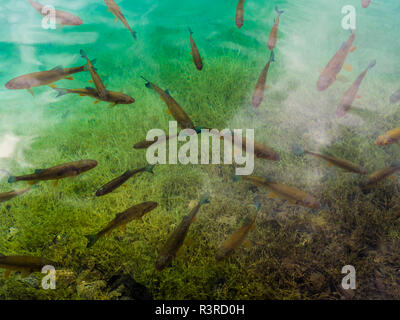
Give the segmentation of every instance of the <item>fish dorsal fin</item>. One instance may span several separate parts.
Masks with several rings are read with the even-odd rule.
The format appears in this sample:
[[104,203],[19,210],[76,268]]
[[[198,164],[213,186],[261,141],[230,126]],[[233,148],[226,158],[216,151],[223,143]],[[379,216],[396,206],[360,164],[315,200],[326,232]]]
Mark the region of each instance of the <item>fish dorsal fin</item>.
[[57,66],[50,70],[54,71],[52,70],[58,70],[59,71],[63,70],[63,67],[60,65]]
[[43,172],[45,169],[37,169],[33,172],[36,174]]

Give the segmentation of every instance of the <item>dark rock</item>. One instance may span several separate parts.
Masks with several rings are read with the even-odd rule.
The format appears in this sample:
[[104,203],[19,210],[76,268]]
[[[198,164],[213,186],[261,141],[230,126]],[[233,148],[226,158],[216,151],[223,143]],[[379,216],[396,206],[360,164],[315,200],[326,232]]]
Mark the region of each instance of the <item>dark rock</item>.
[[120,274],[113,275],[108,281],[107,285],[110,291],[118,291],[120,300],[126,300],[130,299],[137,300],[153,300],[152,296],[148,289],[143,285],[135,281],[130,275],[119,273]]

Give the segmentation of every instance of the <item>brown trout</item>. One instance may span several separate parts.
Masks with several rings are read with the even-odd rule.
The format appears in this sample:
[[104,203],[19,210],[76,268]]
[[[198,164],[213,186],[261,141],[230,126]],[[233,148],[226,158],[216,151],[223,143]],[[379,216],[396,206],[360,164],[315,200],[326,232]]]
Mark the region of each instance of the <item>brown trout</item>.
[[251,175],[247,176],[243,176],[243,179],[248,181],[256,186],[263,187],[270,191],[270,198],[278,197],[284,199],[288,201],[292,204],[315,209],[319,209],[321,206],[320,202],[312,196],[302,191],[277,182],[271,181],[265,178]]
[[148,88],[150,88],[157,92],[162,100],[167,104],[169,112],[179,124],[182,129],[191,129],[196,130],[196,129],[192,121],[182,108],[171,96],[167,90],[163,90],[143,77],[142,77],[147,83],[144,85]]
[[101,99],[105,99],[108,93],[105,87],[96,70],[91,62],[88,58],[86,54],[83,50],[80,50],[80,55],[81,53],[82,58],[86,59],[87,63],[88,69],[90,73],[95,86]]
[[382,135],[377,138],[376,143],[379,146],[384,146],[392,144],[397,142],[400,141],[400,127],[389,131]]
[[193,59],[194,63],[197,69],[201,71],[203,67],[203,65],[201,57],[198,49],[195,43],[192,35],[193,33],[191,29],[189,27],[190,37],[191,52]]
[[32,95],[34,94],[32,88],[51,84],[62,79],[73,80],[72,74],[88,70],[86,66],[77,67],[71,68],[62,68],[60,65],[50,70],[32,73],[20,76],[9,81],[4,85],[8,89],[27,89]]
[[182,221],[170,236],[165,244],[160,251],[156,261],[156,270],[161,271],[170,265],[170,264],[175,258],[178,251],[183,244],[189,229],[191,225],[195,220],[197,214],[200,208],[204,204],[209,203],[208,195],[204,195],[195,207],[191,211],[188,215],[184,217]]
[[57,180],[62,179],[68,177],[74,177],[83,173],[97,166],[97,161],[93,160],[82,160],[74,162],[67,163],[46,169],[38,169],[32,174],[20,176],[11,176],[8,180],[9,183],[20,181],[26,181],[30,184],[34,184],[39,181],[54,180],[59,181]]
[[317,84],[317,90],[322,91],[326,89],[334,83],[337,77],[343,66],[349,52],[354,51],[352,47],[355,37],[355,33],[354,30],[347,41],[341,47],[329,62],[323,71],[320,75]]
[[138,174],[147,171],[145,172],[153,173],[153,169],[155,165],[150,165],[139,169],[126,171],[125,173],[109,182],[103,186],[96,192],[96,196],[103,196],[109,193],[110,193],[119,187],[132,177]]
[[236,16],[235,21],[236,25],[239,29],[243,26],[244,20],[244,6],[245,0],[239,0],[236,9]]
[[376,65],[376,60],[374,60],[359,76],[346,92],[345,92],[341,101],[338,107],[337,108],[336,113],[337,117],[343,117],[350,109],[353,102],[357,95],[357,93],[362,82],[368,71]]
[[119,104],[131,104],[135,102],[134,98],[121,92],[107,91],[107,94],[103,99],[95,88],[87,87],[84,89],[70,89],[51,87],[58,93],[56,97],[59,97],[68,94],[77,94],[81,96],[88,96],[96,99],[95,104],[96,104],[100,101],[110,102],[110,107],[113,107]]
[[26,188],[26,189],[16,191],[12,191],[3,193],[0,193],[0,202],[4,202],[12,199],[25,193],[30,190],[30,188]]
[[114,15],[115,17],[115,21],[117,21],[119,19],[130,32],[134,39],[136,40],[136,32],[132,30],[126,19],[122,13],[121,9],[118,6],[113,0],[105,0],[105,3],[107,7],[107,11],[111,11]]
[[256,85],[255,90],[252,97],[252,103],[255,108],[258,108],[262,101],[264,97],[264,93],[266,85],[267,77],[270,65],[270,63],[275,61],[274,58],[274,53],[272,50],[269,60],[261,72]]
[[373,173],[368,176],[367,182],[362,185],[363,189],[369,189],[373,187],[386,178],[400,171],[400,164],[394,164],[390,166],[379,170]]
[[125,229],[127,224],[133,220],[138,220],[142,218],[145,214],[155,209],[159,205],[155,202],[143,202],[128,209],[122,212],[117,214],[115,218],[103,229],[96,234],[90,235],[84,235],[88,240],[87,248],[88,248],[94,245],[98,239],[114,230],[115,228],[122,227]]
[[25,277],[34,272],[41,272],[44,266],[49,265],[55,267],[56,263],[48,259],[39,257],[31,256],[15,255],[9,256],[1,255],[0,253],[0,268],[6,269],[6,270],[4,275],[7,279],[11,271],[16,271],[21,272],[23,277]]
[[276,5],[275,10],[278,15],[276,19],[274,20],[274,24],[270,32],[269,38],[268,41],[268,47],[271,51],[275,48],[278,37],[278,31],[280,15],[285,12],[283,11],[279,11],[278,7]]
[[[82,19],[70,13],[61,11],[59,10],[55,10],[55,13],[56,23],[62,27],[65,25],[70,26],[77,26],[83,24]],[[32,1],[34,0],[28,0],[34,9],[39,12],[42,16],[45,16],[49,13],[45,10],[43,10],[45,6],[37,2]]]

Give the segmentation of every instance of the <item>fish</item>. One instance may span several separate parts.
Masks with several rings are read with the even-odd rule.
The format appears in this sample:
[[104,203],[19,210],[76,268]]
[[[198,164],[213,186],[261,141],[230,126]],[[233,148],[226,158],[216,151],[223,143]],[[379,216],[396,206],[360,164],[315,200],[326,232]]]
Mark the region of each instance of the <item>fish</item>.
[[345,92],[339,105],[337,108],[336,113],[337,117],[342,117],[349,111],[354,100],[357,96],[357,93],[362,82],[368,71],[376,65],[376,60],[375,60],[370,63],[370,64],[358,77],[346,92]]
[[400,163],[396,163],[389,166],[387,167],[379,170],[371,174],[367,177],[367,180],[362,186],[363,189],[369,189],[375,186],[380,182],[386,178],[400,171]]
[[390,99],[390,103],[393,104],[398,102],[399,100],[400,102],[400,88],[399,90],[395,92],[395,93],[391,95]]
[[260,204],[256,204],[257,212],[250,215],[245,218],[244,222],[241,227],[232,234],[221,246],[217,251],[216,256],[216,261],[219,262],[224,260],[231,256],[237,248],[241,246],[244,241],[246,246],[245,240],[250,230],[252,230],[255,228],[254,224],[258,215],[258,212],[260,208]]
[[264,97],[264,93],[266,85],[267,77],[270,65],[270,63],[275,61],[274,56],[274,52],[272,51],[269,59],[267,63],[261,72],[258,79],[252,98],[252,103],[254,108],[258,108],[262,101]]
[[377,138],[376,143],[376,145],[380,146],[384,146],[392,144],[398,142],[400,139],[400,127],[399,127],[385,133]]
[[103,98],[101,97],[99,93],[95,88],[87,87],[83,89],[68,89],[62,88],[52,87],[57,93],[56,98],[67,94],[77,94],[81,96],[88,96],[96,99],[95,104],[100,100],[101,101],[110,102],[110,107],[113,107],[119,104],[132,104],[136,101],[134,98],[121,92],[107,91],[107,95]]
[[127,224],[132,221],[141,219],[145,214],[155,209],[158,205],[158,203],[149,201],[151,202],[144,202],[134,206],[122,212],[117,214],[115,218],[104,228],[96,234],[85,235],[88,241],[87,248],[92,247],[98,240],[98,239],[114,230],[119,227],[123,227],[124,230]]
[[[55,12],[56,24],[60,25],[62,28],[64,25],[71,26],[77,26],[83,24],[83,22],[81,18],[70,13],[61,11],[59,10],[55,10]],[[48,14],[45,9],[43,12],[43,9],[45,6],[39,3],[32,0],[28,0],[29,2],[35,10],[39,12],[42,16],[46,16]]]
[[239,0],[236,9],[236,16],[235,21],[236,25],[239,29],[243,26],[244,20],[244,8],[245,0]]
[[17,255],[13,255],[7,256],[0,254],[0,268],[6,269],[4,274],[5,278],[9,277],[11,271],[16,271],[21,272],[23,277],[25,277],[34,272],[41,272],[43,267],[49,265],[55,267],[56,263],[48,259],[40,257],[33,256]]
[[279,21],[280,15],[285,12],[283,11],[279,11],[278,7],[276,5],[275,10],[278,15],[276,19],[274,20],[274,24],[270,32],[269,38],[268,41],[268,47],[271,51],[275,48],[278,36],[277,33],[278,33]]
[[8,89],[16,90],[21,89],[27,89],[33,96],[34,94],[32,88],[42,86],[49,85],[59,80],[64,79],[73,80],[73,76],[72,78],[71,75],[79,72],[87,71],[88,70],[87,66],[83,66],[71,68],[65,68],[65,70],[62,66],[58,66],[50,70],[44,71],[36,72],[20,76],[13,79],[7,82],[4,86]]
[[55,186],[58,180],[68,177],[75,177],[87,171],[92,169],[97,166],[98,162],[94,160],[79,160],[81,161],[72,162],[59,165],[46,169],[37,169],[33,174],[18,176],[10,176],[8,180],[9,183],[13,183],[19,181],[26,181],[31,185],[36,183],[39,181],[55,180],[56,181],[54,185]]
[[115,21],[117,21],[119,19],[130,32],[133,37],[136,41],[137,37],[136,35],[137,35],[136,31],[133,31],[128,23],[121,10],[116,3],[112,0],[105,0],[105,3],[107,7],[107,11],[109,11],[113,13],[115,17]]
[[319,209],[321,206],[320,202],[312,196],[302,191],[286,185],[276,182],[270,180],[259,176],[250,175],[248,176],[243,176],[242,178],[247,181],[257,186],[265,188],[270,191],[270,198],[278,197],[286,200],[293,204],[314,209]]
[[178,135],[177,133],[176,135],[168,136],[170,135],[165,135],[165,137],[155,137],[157,138],[153,141],[144,140],[137,143],[132,147],[135,149],[146,149],[152,145],[157,143],[161,143],[166,141],[167,140],[173,139],[177,137]]
[[119,187],[132,177],[140,173],[145,171],[151,173],[153,173],[153,169],[155,165],[149,165],[147,166],[139,169],[133,170],[127,170],[125,173],[109,182],[103,186],[96,192],[96,196],[103,196],[109,193],[110,193]]
[[191,52],[193,59],[195,65],[197,69],[201,71],[203,69],[203,65],[201,57],[198,49],[195,43],[192,35],[193,33],[191,29],[189,27],[190,38]]
[[[254,155],[256,158],[269,160],[274,161],[280,161],[280,157],[278,153],[271,148],[265,145],[259,143],[255,141],[252,141],[254,148]],[[220,135],[220,140],[231,137],[232,141],[232,142],[236,147],[240,148],[244,151],[246,151],[247,143],[247,138],[243,136],[242,137],[241,144],[239,138],[235,139],[235,135],[231,131],[231,135],[225,134],[227,135],[221,134]],[[209,132],[213,133],[213,130]]]
[[195,220],[198,212],[203,204],[209,203],[209,195],[203,195],[197,205],[192,209],[188,215],[183,218],[181,223],[178,226],[172,233],[164,245],[159,252],[158,256],[156,260],[156,270],[161,271],[170,265],[170,264],[175,258],[178,251],[183,244],[189,229],[191,225]]
[[87,60],[87,67],[90,73],[95,86],[99,95],[101,99],[105,99],[106,98],[108,93],[103,83],[98,74],[96,69],[88,58],[84,50],[80,50],[81,57]]
[[0,193],[0,202],[4,202],[10,200],[27,192],[32,188],[26,188],[21,190],[15,191],[16,190],[8,192]]
[[362,0],[362,7],[364,8],[368,8],[368,7],[370,4],[371,0]]
[[140,76],[146,81],[145,87],[152,89],[158,93],[160,97],[167,105],[168,111],[174,118],[178,123],[182,129],[189,129],[196,130],[196,129],[192,121],[186,113],[178,103],[173,99],[168,90],[163,90],[143,77],[144,76]]
[[327,161],[329,166],[333,165],[340,168],[345,170],[346,171],[356,173],[362,175],[364,175],[368,173],[368,172],[361,168],[357,165],[350,162],[346,160],[332,156],[330,155],[317,153],[305,150],[302,150],[298,145],[297,147],[298,151],[294,151],[296,155],[308,154],[314,156],[315,158],[319,158],[324,160]]
[[355,47],[352,47],[355,39],[355,33],[353,30],[351,34],[347,41],[343,43],[341,47],[332,58],[327,65],[320,75],[317,84],[317,90],[320,91],[326,90],[329,87],[336,81],[337,77],[343,66],[349,52],[355,51]]

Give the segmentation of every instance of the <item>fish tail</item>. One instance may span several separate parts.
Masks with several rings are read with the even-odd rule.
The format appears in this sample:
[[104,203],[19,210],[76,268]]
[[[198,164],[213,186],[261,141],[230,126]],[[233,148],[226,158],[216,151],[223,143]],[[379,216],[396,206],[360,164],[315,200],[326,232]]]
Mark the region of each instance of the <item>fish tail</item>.
[[87,56],[84,50],[82,49],[81,48],[80,53],[82,58],[87,58]]
[[285,12],[282,10],[280,11],[276,5],[275,10],[278,14],[279,15],[280,15]]
[[254,203],[254,205],[257,211],[259,211],[261,207],[261,203],[260,198],[259,196],[256,196],[253,201]]
[[301,146],[297,144],[294,144],[292,147],[292,151],[294,155],[301,156],[305,154],[305,152]]
[[57,92],[57,96],[55,97],[59,97],[64,95],[68,93],[68,89],[60,88],[52,88]]
[[137,32],[132,30],[131,33],[134,39],[137,40]]
[[145,171],[149,172],[150,173],[154,174],[153,170],[155,166],[156,165],[149,165],[145,167]]
[[201,198],[200,201],[201,206],[203,204],[209,203],[210,201],[210,197],[209,193],[204,194]]
[[87,248],[89,248],[93,246],[96,242],[98,239],[97,235],[85,235],[85,236],[88,240]]
[[241,178],[241,176],[235,175],[233,175],[232,178],[233,182],[236,182],[240,180]]
[[17,177],[16,177],[12,175],[11,174],[8,180],[8,183],[12,183],[17,182]]
[[151,82],[142,76],[140,77],[145,80],[147,83],[144,85],[148,88],[152,87],[151,86]]
[[274,51],[271,51],[270,57],[269,61],[274,62],[275,62],[275,56]]
[[191,36],[193,33],[193,32],[189,26],[188,29],[188,30]]
[[368,69],[369,69],[373,68],[376,64],[376,60],[373,60],[368,67]]

